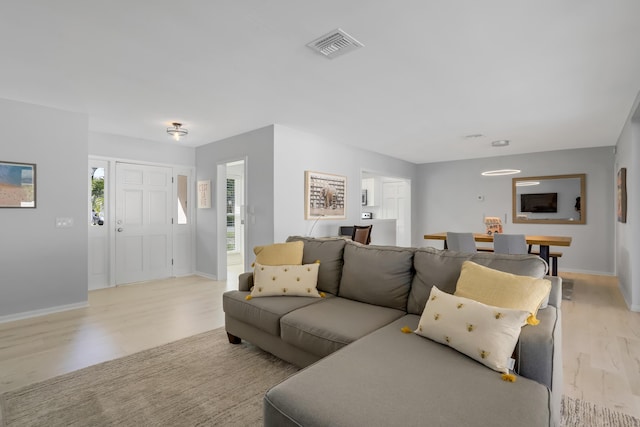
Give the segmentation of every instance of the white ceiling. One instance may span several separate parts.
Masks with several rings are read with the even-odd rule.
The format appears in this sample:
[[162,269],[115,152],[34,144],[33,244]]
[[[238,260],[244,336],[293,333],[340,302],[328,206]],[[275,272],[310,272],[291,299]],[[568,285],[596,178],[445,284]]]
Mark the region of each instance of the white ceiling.
[[[0,7],[0,97],[85,113],[90,117],[90,130],[171,143],[164,130],[173,121],[182,121],[191,134],[179,143],[197,146],[274,123],[316,134],[331,140],[418,163],[572,148],[614,145],[640,88],[640,0],[490,0],[412,1],[352,0],[313,2],[297,0],[124,0],[98,1],[76,0],[2,0]],[[339,26],[366,46],[330,61],[304,45]],[[508,148],[490,148],[491,140],[511,139]],[[463,138],[471,134],[483,134],[478,138]]]

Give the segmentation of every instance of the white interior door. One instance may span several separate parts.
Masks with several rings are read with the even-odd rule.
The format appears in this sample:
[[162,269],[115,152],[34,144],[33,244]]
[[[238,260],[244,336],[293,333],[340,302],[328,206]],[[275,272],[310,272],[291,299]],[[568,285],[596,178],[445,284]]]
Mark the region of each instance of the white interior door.
[[116,219],[115,223],[116,267],[115,280],[119,284],[150,280],[172,276],[172,168],[124,163],[116,163]]

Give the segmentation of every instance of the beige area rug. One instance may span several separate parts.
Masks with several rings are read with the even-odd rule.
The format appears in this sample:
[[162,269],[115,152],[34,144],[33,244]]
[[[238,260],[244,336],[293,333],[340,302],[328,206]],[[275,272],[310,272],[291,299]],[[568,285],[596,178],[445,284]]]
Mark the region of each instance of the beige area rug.
[[232,345],[228,343],[225,331],[221,328],[118,359],[92,366],[3,394],[0,398],[1,417],[6,427],[29,426],[223,426],[262,426],[262,399],[267,389],[296,372],[297,368],[248,344]]
[[[225,333],[222,328],[40,382],[0,395],[1,425],[9,427],[28,426],[235,426],[262,426],[262,399],[266,390],[297,371],[295,367],[248,344],[229,345]],[[638,419],[576,399],[565,397],[563,404],[563,426],[640,427]]]
[[568,427],[578,426],[583,427],[640,427],[640,419],[631,416],[626,414],[605,408],[589,402],[564,396],[562,403],[562,425]]

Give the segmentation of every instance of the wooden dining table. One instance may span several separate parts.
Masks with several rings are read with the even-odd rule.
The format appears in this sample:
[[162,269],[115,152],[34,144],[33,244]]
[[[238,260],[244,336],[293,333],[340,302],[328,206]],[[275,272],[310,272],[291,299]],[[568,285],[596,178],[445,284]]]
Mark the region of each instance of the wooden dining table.
[[[571,246],[572,238],[567,236],[554,236],[532,235],[526,235],[525,238],[528,245],[539,245],[540,249],[540,253],[539,256],[549,264],[550,246],[562,246],[566,247]],[[444,240],[445,250],[447,247],[446,238],[447,234],[446,232],[438,232],[440,233],[428,234],[423,235],[425,240]],[[474,238],[476,242],[493,242],[493,235],[482,233],[474,233]]]

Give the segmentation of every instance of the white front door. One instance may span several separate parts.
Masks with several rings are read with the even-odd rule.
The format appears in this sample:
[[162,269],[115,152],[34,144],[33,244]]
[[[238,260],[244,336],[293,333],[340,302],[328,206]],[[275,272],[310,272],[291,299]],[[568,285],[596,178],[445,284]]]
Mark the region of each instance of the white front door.
[[116,163],[116,213],[115,217],[116,271],[116,284],[120,284],[164,278],[172,275],[172,168],[124,163]]

